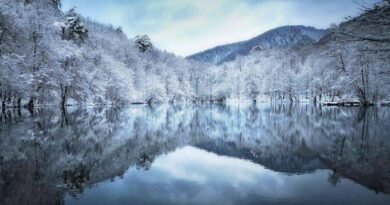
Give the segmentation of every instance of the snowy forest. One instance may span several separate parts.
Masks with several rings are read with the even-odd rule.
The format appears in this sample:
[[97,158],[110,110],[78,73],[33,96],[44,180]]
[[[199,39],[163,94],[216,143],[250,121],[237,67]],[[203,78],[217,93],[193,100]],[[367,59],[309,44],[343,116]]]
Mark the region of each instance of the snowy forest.
[[362,11],[359,16],[349,17],[339,25],[332,25],[318,41],[293,47],[264,48],[254,45],[249,53],[236,56],[233,60],[217,64],[195,60],[178,56],[155,47],[151,38],[144,34],[134,37],[127,36],[121,28],[104,24],[82,17],[75,8],[63,13],[60,0],[0,0],[0,107],[22,107],[84,105],[136,103],[193,103],[258,102],[265,101],[331,103],[358,103],[362,105],[380,104],[389,103],[390,97],[390,0],[383,0],[371,7],[361,6]]

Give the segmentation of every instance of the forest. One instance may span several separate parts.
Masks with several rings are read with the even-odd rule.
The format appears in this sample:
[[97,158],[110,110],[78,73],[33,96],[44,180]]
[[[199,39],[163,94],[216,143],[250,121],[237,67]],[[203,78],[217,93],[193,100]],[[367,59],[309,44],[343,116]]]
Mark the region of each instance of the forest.
[[388,104],[390,99],[390,0],[383,0],[371,7],[361,6],[362,11],[359,16],[346,18],[344,22],[327,29],[324,37],[314,44],[289,48],[269,48],[254,47],[248,55],[239,56],[232,61],[216,64],[192,60],[168,52],[155,47],[147,35],[132,37],[127,36],[120,27],[99,23],[78,14],[76,8],[63,13],[60,0],[0,0],[0,106],[4,109],[8,107],[26,107],[31,108],[45,106],[93,105],[173,103],[276,102],[310,102],[334,105],[341,105],[346,103],[363,105]]

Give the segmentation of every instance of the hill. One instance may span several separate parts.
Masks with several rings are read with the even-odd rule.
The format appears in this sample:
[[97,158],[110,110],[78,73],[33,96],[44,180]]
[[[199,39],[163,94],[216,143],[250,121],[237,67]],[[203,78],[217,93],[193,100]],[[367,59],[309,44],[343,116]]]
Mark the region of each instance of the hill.
[[242,55],[244,56],[250,54],[254,50],[258,50],[276,48],[297,48],[308,45],[311,45],[319,41],[327,32],[326,30],[317,29],[313,27],[299,26],[284,26],[282,27],[276,28],[266,32],[258,36],[248,40],[230,44],[218,46],[196,54],[186,57],[189,59],[209,63],[216,64],[220,64],[224,62],[235,60],[238,55]]

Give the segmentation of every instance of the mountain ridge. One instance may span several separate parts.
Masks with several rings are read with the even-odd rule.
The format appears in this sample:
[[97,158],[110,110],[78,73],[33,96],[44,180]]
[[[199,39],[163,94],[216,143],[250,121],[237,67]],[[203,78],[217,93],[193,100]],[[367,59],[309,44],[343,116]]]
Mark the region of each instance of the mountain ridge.
[[254,49],[286,48],[293,47],[299,47],[313,44],[319,41],[328,31],[324,29],[318,29],[314,27],[299,25],[289,25],[272,29],[250,39],[233,43],[221,45],[196,53],[186,57],[188,59],[207,63],[216,64],[221,64],[225,62],[234,60],[238,55],[247,55]]

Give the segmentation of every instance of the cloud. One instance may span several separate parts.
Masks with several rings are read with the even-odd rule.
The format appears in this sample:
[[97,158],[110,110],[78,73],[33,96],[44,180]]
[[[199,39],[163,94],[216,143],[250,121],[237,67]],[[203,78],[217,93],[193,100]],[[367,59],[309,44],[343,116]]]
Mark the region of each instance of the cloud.
[[[355,15],[360,11],[354,0],[227,0],[167,0],[163,1],[143,0],[113,0],[109,1],[83,0],[63,0],[63,10],[68,10],[75,5],[81,14],[101,22],[123,27],[124,31],[131,37],[140,34],[147,34],[151,36],[152,40],[158,47],[184,56],[222,44],[244,40],[258,35],[272,28],[285,25],[305,25],[326,28],[332,23],[340,23],[347,15]],[[369,3],[375,2],[377,0],[365,0]]]

